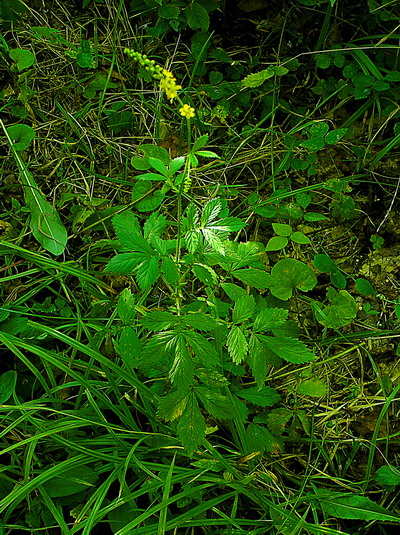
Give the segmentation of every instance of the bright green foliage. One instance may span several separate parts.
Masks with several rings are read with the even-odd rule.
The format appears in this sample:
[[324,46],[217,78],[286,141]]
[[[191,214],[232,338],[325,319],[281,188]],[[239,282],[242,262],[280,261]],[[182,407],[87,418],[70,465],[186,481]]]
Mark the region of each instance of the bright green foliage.
[[386,465],[379,468],[376,472],[374,478],[377,484],[381,486],[384,489],[388,491],[393,491],[396,487],[400,485],[400,472],[394,466],[390,465]]
[[328,288],[327,293],[327,297],[331,304],[321,309],[318,303],[313,303],[313,306],[316,318],[320,323],[326,327],[337,329],[349,324],[356,316],[358,308],[354,298],[345,290],[336,291],[332,288]]
[[14,392],[17,380],[17,374],[14,370],[10,370],[0,375],[0,404],[3,404],[7,402]]
[[266,251],[272,251],[279,250],[286,247],[289,242],[289,238],[293,243],[300,244],[310,244],[311,240],[301,231],[293,231],[291,225],[287,224],[283,224],[273,223],[272,226],[274,231],[278,236],[271,238],[268,242],[266,247]]

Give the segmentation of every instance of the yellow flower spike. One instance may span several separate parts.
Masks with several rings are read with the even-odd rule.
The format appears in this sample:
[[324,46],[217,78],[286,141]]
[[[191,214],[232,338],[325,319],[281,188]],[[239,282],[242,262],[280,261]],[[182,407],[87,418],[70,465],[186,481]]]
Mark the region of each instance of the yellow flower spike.
[[179,110],[180,114],[188,119],[189,119],[195,116],[195,109],[187,104],[184,104]]

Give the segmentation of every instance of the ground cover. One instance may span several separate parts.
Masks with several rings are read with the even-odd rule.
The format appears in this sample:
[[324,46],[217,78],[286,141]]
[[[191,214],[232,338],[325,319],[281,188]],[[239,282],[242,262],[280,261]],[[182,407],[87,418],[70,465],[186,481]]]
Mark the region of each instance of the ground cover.
[[124,0],[50,2],[6,0],[0,6],[0,267],[1,429],[0,528],[3,533],[119,534],[379,534],[396,533],[399,525],[399,283],[400,259],[398,203],[399,173],[399,2],[292,0],[286,2],[187,0]]

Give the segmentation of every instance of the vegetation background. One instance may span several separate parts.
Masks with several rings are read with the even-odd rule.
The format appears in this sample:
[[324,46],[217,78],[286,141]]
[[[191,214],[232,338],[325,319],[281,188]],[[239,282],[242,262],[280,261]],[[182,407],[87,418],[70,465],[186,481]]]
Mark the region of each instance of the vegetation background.
[[400,524],[399,407],[399,278],[400,6],[398,0],[238,0],[28,0],[1,0],[0,9],[0,403],[0,534],[106,534],[337,535],[397,533]]

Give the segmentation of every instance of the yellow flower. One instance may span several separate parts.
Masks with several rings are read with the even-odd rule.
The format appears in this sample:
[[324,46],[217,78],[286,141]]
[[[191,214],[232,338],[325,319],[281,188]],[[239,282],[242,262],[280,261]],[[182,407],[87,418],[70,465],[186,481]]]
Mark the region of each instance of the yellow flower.
[[180,114],[188,119],[189,119],[195,116],[194,109],[194,108],[189,106],[188,104],[184,104],[180,109]]
[[182,87],[176,83],[176,79],[172,77],[166,77],[162,79],[161,80],[159,86],[161,90],[165,92],[168,99],[172,102],[173,99],[177,97],[178,92]]

